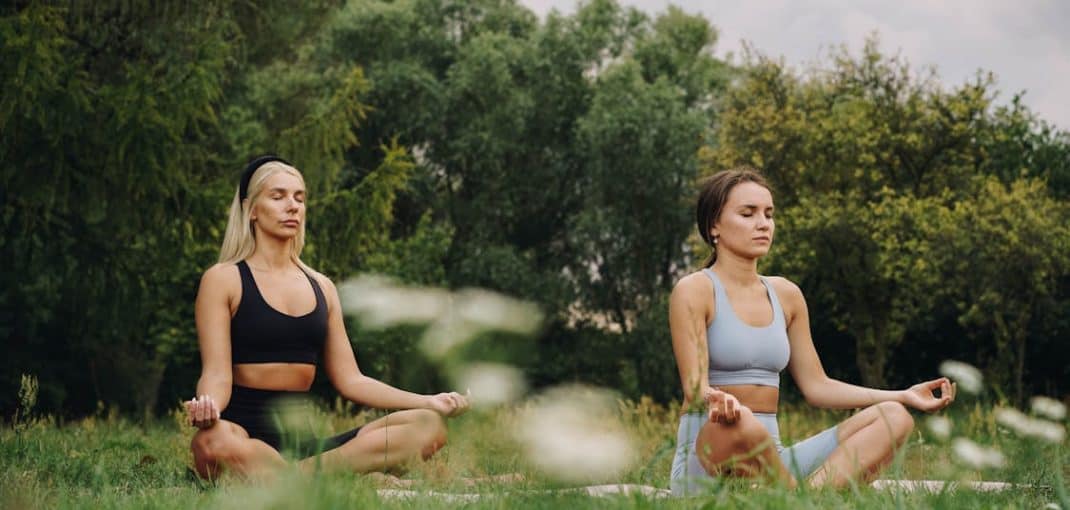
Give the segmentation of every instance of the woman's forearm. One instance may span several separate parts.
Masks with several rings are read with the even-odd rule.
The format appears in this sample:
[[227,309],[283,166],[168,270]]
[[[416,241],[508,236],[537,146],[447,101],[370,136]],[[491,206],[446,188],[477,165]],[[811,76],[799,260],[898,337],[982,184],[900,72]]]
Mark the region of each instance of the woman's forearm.
[[827,378],[825,380],[803,391],[807,403],[817,407],[837,409],[849,409],[860,408],[887,401],[903,402],[903,392],[895,390],[882,390],[849,384],[835,379]]
[[202,375],[198,382],[195,396],[208,395],[213,399],[220,413],[227,407],[232,390],[231,381],[225,378]]
[[411,409],[428,407],[428,397],[396,388],[373,378],[361,375],[349,380],[339,391],[345,398],[357,403],[375,408],[386,409]]

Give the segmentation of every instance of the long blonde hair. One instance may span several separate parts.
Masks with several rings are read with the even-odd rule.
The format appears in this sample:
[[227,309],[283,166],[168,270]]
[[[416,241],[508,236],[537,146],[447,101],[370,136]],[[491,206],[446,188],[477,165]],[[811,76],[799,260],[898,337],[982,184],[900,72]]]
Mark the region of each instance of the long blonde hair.
[[[258,199],[268,178],[278,173],[287,173],[298,178],[304,187],[303,177],[297,169],[280,161],[270,161],[257,168],[251,177],[248,188],[248,197],[243,201],[240,196],[240,189],[236,189],[230,209],[229,216],[220,252],[219,264],[233,264],[245,259],[254,253],[256,246],[256,236],[250,217],[252,204]],[[305,242],[305,222],[301,222],[299,230],[291,245],[291,260],[306,272],[312,270],[299,259]]]

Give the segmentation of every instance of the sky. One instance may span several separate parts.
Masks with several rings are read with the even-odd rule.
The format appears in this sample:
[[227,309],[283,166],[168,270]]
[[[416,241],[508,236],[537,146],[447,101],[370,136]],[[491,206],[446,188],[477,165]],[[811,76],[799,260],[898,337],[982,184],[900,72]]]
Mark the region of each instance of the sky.
[[[876,30],[880,35],[882,53],[900,52],[915,69],[934,65],[941,82],[947,86],[956,86],[974,77],[978,69],[996,74],[997,103],[1007,103],[1016,92],[1026,91],[1022,101],[1043,119],[1063,130],[1070,130],[1070,105],[1066,97],[1070,92],[1070,0],[1027,0],[1016,2],[1003,0],[949,1],[902,0],[898,1],[790,0],[677,0],[671,3],[690,13],[701,13],[719,30],[719,39],[714,49],[720,57],[735,53],[737,63],[745,40],[764,55],[784,57],[787,64],[799,69],[827,54],[830,48],[844,44],[857,56],[867,35]],[[542,17],[553,8],[563,13],[574,12],[577,0],[519,0]],[[636,7],[653,14],[665,11],[670,2],[663,0],[618,0],[621,4]]]

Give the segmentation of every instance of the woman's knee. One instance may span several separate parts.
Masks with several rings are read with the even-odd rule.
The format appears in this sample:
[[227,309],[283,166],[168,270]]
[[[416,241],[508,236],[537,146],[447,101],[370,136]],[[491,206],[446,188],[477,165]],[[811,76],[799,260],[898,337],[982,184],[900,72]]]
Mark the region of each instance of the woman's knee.
[[211,430],[199,430],[191,440],[191,451],[193,455],[194,465],[197,472],[202,478],[209,479],[217,478],[224,460],[225,440],[219,432]]
[[425,459],[429,458],[446,444],[447,440],[447,427],[444,419],[439,413],[428,410],[418,410],[417,420],[421,424],[422,436],[421,456]]
[[221,429],[214,429],[201,430],[196,433],[191,441],[191,449],[198,472],[207,477],[212,475],[205,470],[210,468],[214,470],[214,466],[232,461],[236,453],[235,439]]
[[890,427],[897,440],[901,441],[907,437],[914,428],[914,420],[910,413],[903,404],[897,402],[887,401],[877,404],[877,409],[881,417],[880,419]]

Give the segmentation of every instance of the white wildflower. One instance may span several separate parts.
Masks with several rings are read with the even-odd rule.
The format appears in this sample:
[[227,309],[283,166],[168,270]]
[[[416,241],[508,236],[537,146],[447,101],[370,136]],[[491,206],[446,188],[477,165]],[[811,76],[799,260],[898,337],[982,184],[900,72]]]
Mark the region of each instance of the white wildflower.
[[974,394],[980,393],[983,387],[983,377],[980,371],[975,367],[967,363],[951,360],[947,360],[942,362],[939,368],[940,373],[958,383],[958,386],[964,391]]
[[426,331],[421,342],[421,348],[429,355],[435,358],[441,358],[455,347],[464,343],[484,331],[501,331],[522,334],[533,334],[542,322],[542,315],[537,306],[531,303],[486,290],[466,289],[450,295],[448,308]]
[[454,293],[441,289],[404,286],[391,279],[378,276],[364,275],[344,282],[339,288],[343,308],[346,313],[357,317],[366,328],[379,329],[402,324],[429,324],[421,342],[422,349],[432,357],[441,358],[455,347],[464,343],[485,331],[501,331],[522,334],[533,334],[542,322],[543,317],[537,306],[531,303],[486,290],[467,289]]
[[343,309],[347,314],[355,315],[365,326],[373,329],[384,328],[400,324],[417,324],[431,322],[441,315],[447,309],[449,292],[444,290],[401,286],[391,279],[378,276],[363,275],[356,278],[348,280],[338,287]]
[[542,322],[542,315],[537,306],[532,303],[516,299],[494,292],[478,289],[466,289],[459,291],[456,295],[457,315],[464,320],[479,325],[484,329],[502,331],[521,334],[533,334]]
[[470,393],[470,400],[473,406],[478,407],[508,403],[519,397],[526,390],[526,385],[523,375],[518,369],[504,364],[492,363],[471,363],[460,368],[454,378],[456,387],[469,389]]
[[1031,408],[1033,413],[1037,414],[1056,421],[1060,421],[1066,418],[1067,412],[1066,406],[1060,401],[1044,396],[1034,396],[1031,400]]
[[1031,418],[1018,410],[1009,408],[996,408],[995,413],[996,422],[1023,436],[1036,438],[1055,443],[1060,443],[1065,439],[1066,431],[1062,425],[1044,420]]
[[1005,457],[996,449],[983,447],[966,438],[958,437],[952,441],[952,448],[956,458],[961,462],[975,469],[1000,468],[1005,464]]
[[515,429],[516,438],[522,445],[527,457],[536,467],[550,476],[562,481],[577,483],[588,483],[616,479],[634,463],[634,443],[616,413],[613,396],[608,391],[582,387],[554,388],[534,401],[522,414],[519,426]]
[[952,423],[950,419],[942,416],[931,416],[926,421],[927,428],[933,436],[940,440],[945,441],[950,438],[952,427]]

